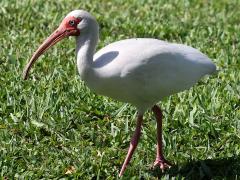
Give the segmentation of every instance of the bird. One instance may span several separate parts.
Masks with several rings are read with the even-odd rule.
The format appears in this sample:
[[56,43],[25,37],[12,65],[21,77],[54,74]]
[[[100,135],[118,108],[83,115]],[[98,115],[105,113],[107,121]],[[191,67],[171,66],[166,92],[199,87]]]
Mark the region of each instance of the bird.
[[76,46],[77,68],[81,78],[90,89],[96,93],[119,101],[128,103],[136,107],[137,112],[136,119],[136,128],[131,139],[127,154],[119,174],[119,177],[123,175],[129,163],[138,144],[140,138],[143,121],[143,116],[146,111],[152,110],[156,118],[157,128],[156,158],[153,164],[154,167],[158,167],[163,171],[174,165],[164,158],[162,138],[162,122],[163,116],[161,108],[157,103],[166,97],[190,88],[198,82],[203,76],[213,74],[216,70],[216,66],[209,57],[196,49],[187,45],[174,43],[151,38],[138,38],[126,39],[111,43],[96,52],[97,45],[99,40],[99,26],[95,17],[85,10],[73,10],[64,18],[57,29],[40,45],[24,68],[23,73],[23,79],[27,79],[31,68],[35,61],[47,50],[58,42],[67,37],[72,36],[76,36]]

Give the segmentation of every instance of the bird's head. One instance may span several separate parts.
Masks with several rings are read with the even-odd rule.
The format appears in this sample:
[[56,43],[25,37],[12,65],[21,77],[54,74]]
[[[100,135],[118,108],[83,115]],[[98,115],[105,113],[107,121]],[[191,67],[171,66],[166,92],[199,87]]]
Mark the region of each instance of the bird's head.
[[90,31],[93,24],[96,24],[96,21],[94,17],[89,13],[85,11],[81,10],[75,10],[71,12],[62,20],[62,21],[58,28],[42,43],[33,55],[29,62],[28,63],[25,67],[23,74],[23,78],[26,80],[28,76],[28,74],[34,62],[47,50],[58,42],[67,37],[72,36],[80,36],[80,35]]

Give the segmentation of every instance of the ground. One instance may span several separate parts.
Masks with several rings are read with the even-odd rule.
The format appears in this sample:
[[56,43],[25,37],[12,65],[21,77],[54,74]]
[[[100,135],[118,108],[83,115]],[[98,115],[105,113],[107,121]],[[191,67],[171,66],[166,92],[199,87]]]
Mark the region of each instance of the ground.
[[195,47],[209,56],[218,67],[218,74],[203,79],[191,89],[170,97],[159,103],[163,110],[164,118],[163,129],[165,157],[176,165],[163,173],[157,169],[153,170],[151,166],[155,159],[156,125],[153,114],[149,111],[144,117],[144,126],[141,140],[134,156],[122,179],[156,179],[160,178],[165,179],[175,178],[180,179],[240,179],[240,77],[239,73],[240,65],[240,41],[239,0],[187,0],[183,1],[173,0],[120,0],[112,1],[104,0],[80,1],[74,0],[64,1],[24,0],[20,1],[12,0],[1,0],[0,5],[0,70],[1,74],[0,81],[0,177],[9,179],[16,178],[30,179],[49,178],[109,179],[117,179],[119,171],[125,157],[131,136],[134,130],[136,112],[134,107],[93,93],[80,80],[75,63],[75,43],[74,38],[70,38],[57,45],[46,53],[35,65],[31,72],[29,80],[25,81],[22,78],[23,67],[39,45],[58,25],[66,14],[73,9],[84,9],[90,11],[97,19],[100,25],[101,33],[98,49],[117,40],[135,37],[151,37],[173,42],[183,43]]

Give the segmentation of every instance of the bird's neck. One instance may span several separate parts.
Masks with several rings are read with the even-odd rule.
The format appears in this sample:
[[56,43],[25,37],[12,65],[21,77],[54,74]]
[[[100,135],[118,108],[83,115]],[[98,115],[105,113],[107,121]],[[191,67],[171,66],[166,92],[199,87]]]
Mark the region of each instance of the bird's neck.
[[92,66],[93,62],[93,58],[96,48],[98,41],[98,31],[95,32],[87,33],[82,34],[76,38],[76,47],[77,61],[77,65],[78,71],[82,80],[86,81],[93,70]]

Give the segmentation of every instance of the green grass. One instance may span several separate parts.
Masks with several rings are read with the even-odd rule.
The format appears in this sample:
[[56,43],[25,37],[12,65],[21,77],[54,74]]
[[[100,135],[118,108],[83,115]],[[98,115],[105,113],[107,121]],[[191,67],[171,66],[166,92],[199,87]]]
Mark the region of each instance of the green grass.
[[[114,1],[102,0],[85,1],[73,0],[66,1],[22,0],[1,0],[0,5],[0,99],[0,177],[9,179],[16,178],[28,179],[51,178],[108,179],[116,179],[126,154],[130,139],[135,127],[135,107],[92,93],[80,80],[75,66],[75,42],[73,38],[64,41],[47,52],[35,65],[31,72],[30,79],[25,82],[21,76],[24,66],[38,46],[58,25],[66,14],[73,9],[84,9],[90,11],[97,19],[101,28],[101,32],[99,48],[117,40],[133,37],[150,37],[175,42],[187,44],[199,49],[213,59],[219,70],[218,74],[202,80],[191,89],[165,99],[161,104],[164,114],[164,141],[166,158],[176,164],[172,169],[162,173],[158,170],[151,170],[150,166],[155,159],[156,127],[154,116],[149,112],[145,115],[143,132],[138,148],[122,179],[156,179],[161,177],[165,179],[202,179],[206,178],[221,179],[240,179],[240,59],[240,0],[187,0],[183,1],[177,0],[118,0]],[[76,170],[66,175],[66,171],[72,168]]]

